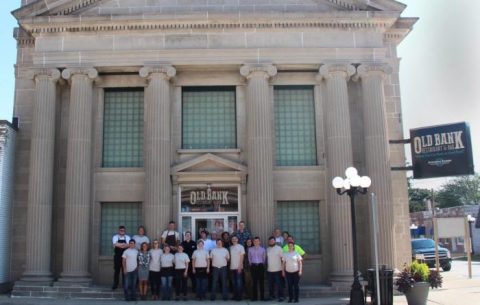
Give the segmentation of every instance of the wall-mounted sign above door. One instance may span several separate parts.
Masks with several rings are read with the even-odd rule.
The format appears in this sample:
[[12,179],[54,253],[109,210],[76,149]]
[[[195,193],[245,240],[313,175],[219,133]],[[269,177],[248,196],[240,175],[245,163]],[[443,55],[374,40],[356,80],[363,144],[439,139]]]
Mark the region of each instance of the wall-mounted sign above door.
[[209,185],[205,186],[181,186],[181,212],[238,212],[238,186],[216,186]]

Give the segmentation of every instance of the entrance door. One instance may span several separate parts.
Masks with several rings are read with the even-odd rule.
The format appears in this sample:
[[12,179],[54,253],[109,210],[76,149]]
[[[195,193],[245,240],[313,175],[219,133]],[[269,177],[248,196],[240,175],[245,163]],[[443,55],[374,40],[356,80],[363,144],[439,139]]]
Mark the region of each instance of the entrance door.
[[225,226],[225,220],[222,216],[222,218],[197,218],[195,221],[195,230],[197,235],[197,239],[198,239],[201,231],[205,230],[211,235],[212,233],[216,234],[216,238],[220,237],[224,230]]
[[199,239],[201,230],[206,230],[210,234],[213,232],[215,232],[219,238],[222,233],[226,231],[231,234],[236,231],[237,227],[237,215],[197,215],[193,216],[182,216],[182,233],[188,231],[192,231],[192,236],[195,240]]
[[191,231],[193,239],[198,240],[200,230],[207,230],[209,233],[216,232],[218,237],[224,232],[233,233],[236,229],[237,222],[240,218],[240,202],[239,198],[240,190],[240,185],[208,185],[182,185],[179,189],[179,215],[182,226],[182,232]]

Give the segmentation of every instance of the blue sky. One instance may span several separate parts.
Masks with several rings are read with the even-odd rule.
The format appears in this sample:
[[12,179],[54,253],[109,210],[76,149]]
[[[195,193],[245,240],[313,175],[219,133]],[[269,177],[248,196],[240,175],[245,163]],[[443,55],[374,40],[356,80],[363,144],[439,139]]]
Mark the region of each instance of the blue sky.
[[[398,47],[398,56],[401,57],[400,76],[404,127],[406,138],[410,128],[465,121],[470,123],[476,169],[479,173],[480,159],[480,71],[480,19],[477,14],[480,10],[480,1],[470,0],[401,0],[408,5],[402,16],[409,17],[420,17],[412,32]],[[0,4],[0,40],[3,46],[0,61],[0,68],[3,73],[0,74],[0,119],[11,120],[14,95],[14,66],[16,55],[16,44],[12,36],[16,22],[10,12],[20,6],[20,0],[2,0]],[[449,177],[439,179],[427,179],[414,181],[417,187],[434,187],[449,180]]]
[[13,38],[13,28],[17,25],[15,18],[9,13],[20,6],[20,0],[16,1],[12,0],[4,0],[0,2],[0,40],[2,47],[2,54],[0,58],[0,69],[2,72],[0,75],[0,119],[5,119],[11,121],[13,110],[14,88],[14,65],[16,57],[16,42]]
[[[398,56],[402,58],[400,65],[400,80],[403,116],[405,136],[408,137],[408,129],[413,128],[464,121],[470,124],[475,166],[476,172],[480,172],[480,34],[480,19],[477,14],[480,10],[480,1],[466,0],[402,0],[408,6],[402,16],[420,17],[409,36],[401,43],[398,49]],[[453,178],[427,179],[415,180],[414,185],[418,187],[435,187]]]

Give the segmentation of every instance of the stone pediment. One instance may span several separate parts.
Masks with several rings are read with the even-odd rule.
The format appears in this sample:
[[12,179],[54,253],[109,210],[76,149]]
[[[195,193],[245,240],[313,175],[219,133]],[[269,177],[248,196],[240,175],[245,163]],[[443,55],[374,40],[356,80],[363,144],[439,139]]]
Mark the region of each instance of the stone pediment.
[[184,15],[188,16],[208,13],[213,14],[219,14],[240,13],[260,15],[273,12],[277,14],[290,13],[302,13],[344,11],[403,11],[405,5],[393,0],[300,0],[295,2],[284,0],[268,1],[264,0],[250,1],[232,1],[226,0],[222,1],[196,0],[150,0],[146,1],[130,0],[38,0],[22,7],[12,12],[17,19],[41,16],[57,16],[61,15],[96,16],[162,15],[175,18]]
[[217,172],[229,172],[246,173],[247,171],[246,166],[210,153],[208,153],[195,158],[184,162],[173,167],[171,171],[172,175],[177,175],[181,173],[204,173],[208,172],[212,173]]

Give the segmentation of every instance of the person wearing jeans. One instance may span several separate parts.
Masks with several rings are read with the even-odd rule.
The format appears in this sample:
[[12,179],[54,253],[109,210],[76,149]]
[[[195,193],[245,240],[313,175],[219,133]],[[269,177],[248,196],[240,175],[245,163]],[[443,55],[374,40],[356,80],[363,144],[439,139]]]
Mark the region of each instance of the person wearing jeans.
[[267,273],[269,288],[269,297],[271,300],[275,299],[275,288],[277,289],[277,293],[278,301],[282,302],[284,298],[283,290],[282,271],[282,261],[283,251],[281,247],[277,243],[275,236],[271,236],[268,241],[267,256]]
[[197,249],[193,252],[192,257],[192,263],[193,269],[192,271],[195,275],[196,281],[196,296],[197,300],[204,300],[205,298],[208,285],[208,275],[210,271],[210,264],[208,252],[204,250],[204,243],[202,239],[197,242]]
[[170,251],[170,246],[166,243],[163,250],[164,252],[161,257],[161,268],[160,272],[161,274],[162,296],[162,300],[171,300],[172,292],[172,284],[174,273],[174,269],[173,265],[174,259],[174,255]]
[[238,237],[234,235],[231,239],[232,244],[230,247],[230,269],[232,276],[233,285],[234,291],[234,298],[238,301],[242,300],[243,288],[243,263],[245,254],[245,250],[243,246],[238,243]]
[[222,296],[224,301],[228,300],[227,275],[227,264],[230,259],[230,255],[228,250],[223,247],[223,241],[220,239],[216,239],[216,248],[212,249],[210,253],[211,264],[212,268],[212,284],[211,299],[213,302],[216,298],[217,286],[219,278],[222,289]]
[[138,263],[137,259],[138,255],[138,251],[135,246],[135,240],[131,239],[129,242],[129,248],[124,251],[122,255],[122,265],[124,272],[124,283],[125,301],[136,301],[136,295],[137,271]]

